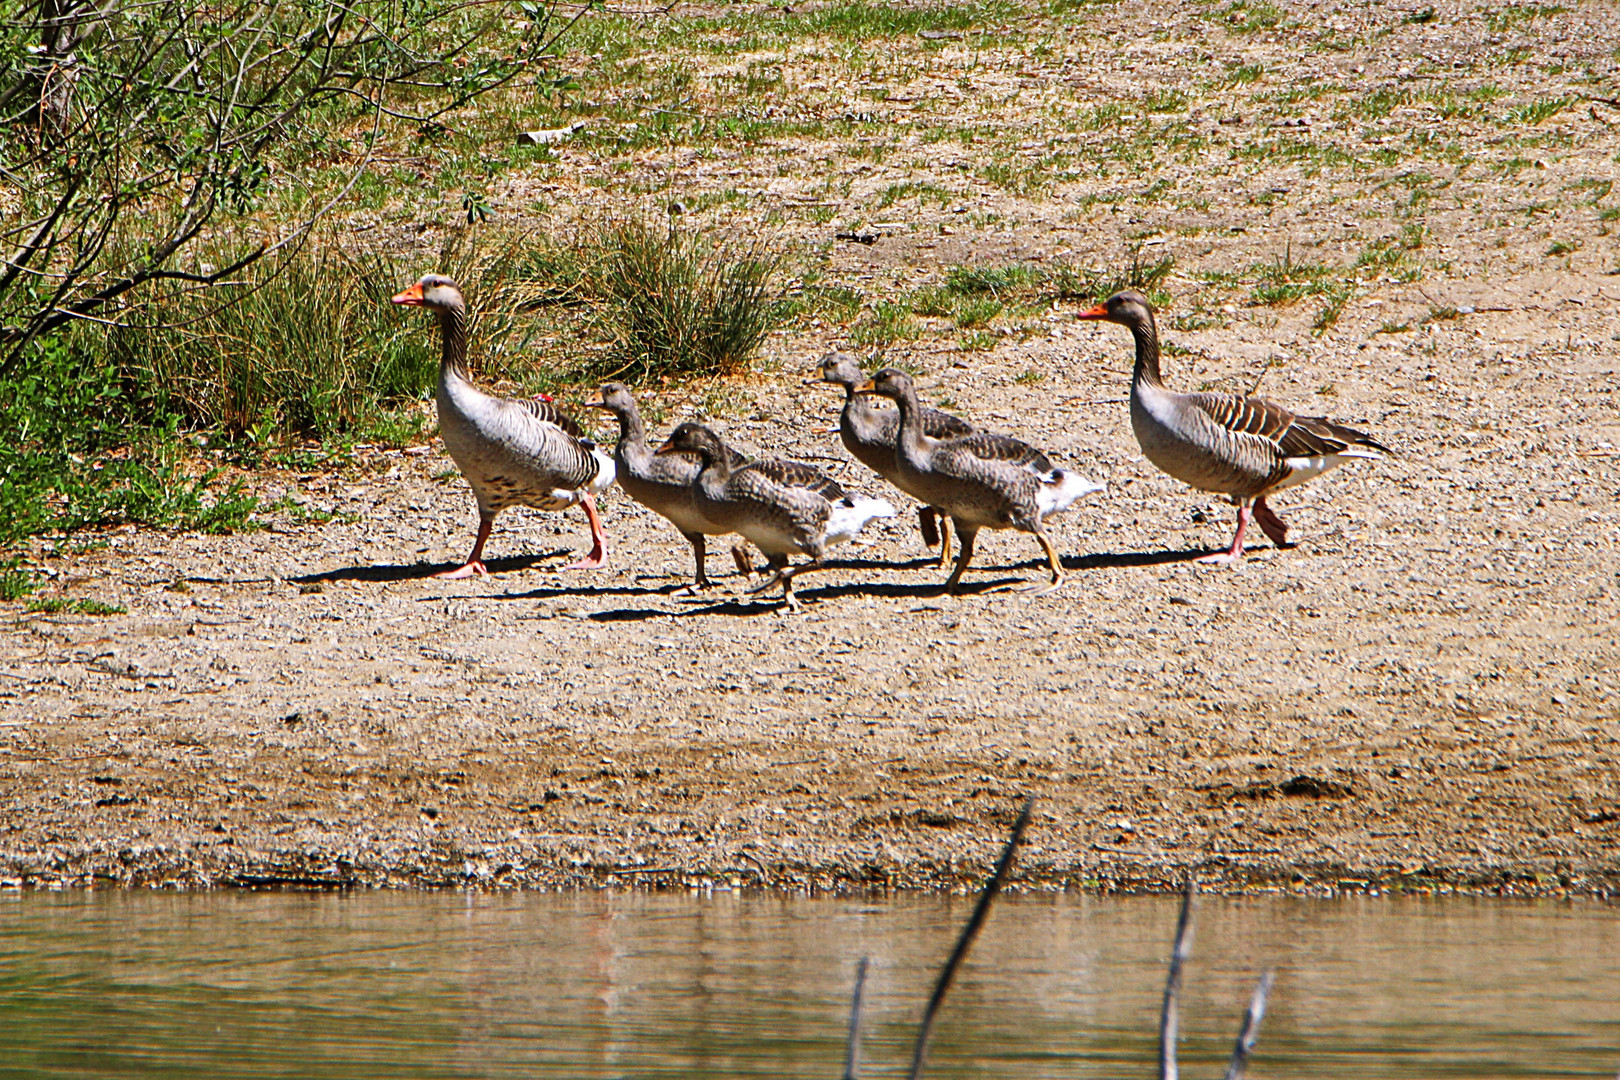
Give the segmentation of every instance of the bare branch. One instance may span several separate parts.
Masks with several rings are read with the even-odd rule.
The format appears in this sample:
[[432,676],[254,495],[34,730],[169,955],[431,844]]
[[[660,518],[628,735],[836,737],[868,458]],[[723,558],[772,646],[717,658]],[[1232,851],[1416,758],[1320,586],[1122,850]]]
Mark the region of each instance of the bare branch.
[[1268,998],[1274,979],[1274,972],[1267,971],[1262,976],[1255,990],[1248,1008],[1224,1080],[1241,1080],[1257,1038],[1260,1024],[1264,1016]]
[[1184,966],[1191,950],[1192,910],[1196,883],[1189,877],[1184,893],[1163,1001],[1160,1029],[1159,1080],[1178,1080],[1177,1042],[1179,1031],[1179,995],[1183,977]]
[[956,944],[940,973],[921,1023],[914,1050],[909,1080],[920,1080],[934,1020],[958,969],[987,917],[990,906],[1000,891],[1010,871],[1015,852],[1022,840],[1030,820],[1034,799],[1032,795],[1025,802],[991,876],[983,887],[975,907]]
[[869,957],[862,957],[857,965],[851,1005],[843,1080],[857,1080],[857,1074],[861,1020],[864,988],[869,966]]

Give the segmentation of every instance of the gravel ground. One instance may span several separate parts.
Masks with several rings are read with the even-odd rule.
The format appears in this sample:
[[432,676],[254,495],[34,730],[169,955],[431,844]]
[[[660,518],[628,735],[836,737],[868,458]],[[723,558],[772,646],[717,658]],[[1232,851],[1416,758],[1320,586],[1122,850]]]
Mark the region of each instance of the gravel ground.
[[[254,474],[257,490],[337,517],[323,526],[280,512],[265,531],[220,537],[116,529],[102,548],[36,547],[60,594],[125,605],[127,614],[99,618],[8,609],[0,634],[0,879],[11,885],[298,884],[537,886],[959,887],[978,880],[1025,793],[1040,796],[1018,882],[1026,887],[1162,889],[1191,872],[1222,889],[1610,892],[1620,883],[1619,388],[1614,244],[1594,213],[1555,194],[1614,165],[1616,111],[1594,102],[1550,122],[1569,131],[1536,165],[1457,172],[1468,197],[1432,202],[1420,280],[1367,279],[1328,333],[1313,333],[1314,307],[1231,303],[1210,326],[1166,333],[1172,386],[1245,388],[1370,429],[1402,456],[1344,468],[1277,500],[1299,546],[1261,547],[1230,571],[1190,563],[1230,539],[1232,509],[1156,473],[1135,448],[1125,409],[1129,336],[1058,303],[992,350],[963,351],[938,335],[892,345],[887,356],[923,370],[926,393],[990,428],[1016,433],[1108,485],[1056,523],[1070,584],[1038,599],[1000,588],[1043,578],[1031,537],[985,534],[965,595],[945,596],[907,508],[800,587],[802,615],[739,592],[681,600],[690,554],[671,527],[614,491],[603,502],[612,560],[607,570],[557,572],[588,545],[582,516],[511,511],[496,524],[489,579],[446,583],[427,576],[466,555],[474,523],[471,498],[438,444],[364,455],[337,474]],[[1403,166],[1311,175],[1282,158],[1206,184],[1229,193],[1202,210],[1136,203],[1076,225],[1071,188],[1027,203],[1020,217],[971,236],[925,228],[831,251],[832,279],[869,282],[964,262],[1116,248],[1122,216],[1178,253],[1177,303],[1207,293],[1202,272],[1239,270],[1297,240],[1338,261],[1398,228],[1384,186]],[[901,503],[836,443],[836,394],[799,385],[806,370],[847,331],[826,325],[774,337],[759,374],[727,384],[717,423],[745,449],[798,456]],[[1371,41],[1347,52],[1301,53],[1281,31],[1219,46],[1270,60],[1292,83],[1359,64],[1390,79],[1440,39]],[[1518,28],[1543,55],[1609,57],[1615,31],[1599,3]],[[1088,75],[1103,96],[1127,70],[1174,80],[1163,47],[1131,42]],[[1494,76],[1520,93],[1560,93],[1559,76],[1529,64]],[[715,395],[665,390],[660,435]],[[1218,34],[1187,4],[1166,10],[1166,34]],[[1488,156],[1493,130],[1459,121],[1447,131]],[[1550,234],[1588,232],[1584,250],[1546,258]],[[865,173],[849,200],[872,190],[871,163],[831,158],[824,168]],[[1261,116],[1229,129],[1210,130],[1235,142],[1262,137]],[[1383,12],[1326,6],[1335,25]],[[735,585],[721,544],[710,567]]]

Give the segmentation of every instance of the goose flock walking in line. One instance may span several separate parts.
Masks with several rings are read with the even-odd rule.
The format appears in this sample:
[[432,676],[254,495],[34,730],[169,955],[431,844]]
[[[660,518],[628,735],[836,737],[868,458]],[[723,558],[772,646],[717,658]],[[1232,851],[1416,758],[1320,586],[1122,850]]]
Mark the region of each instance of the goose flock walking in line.
[[[588,405],[614,414],[620,433],[613,455],[600,450],[550,398],[508,399],[486,395],[471,384],[466,361],[466,303],[454,281],[432,273],[393,298],[395,304],[428,308],[439,317],[443,354],[436,400],[446,448],[471,487],[480,512],[476,542],[466,563],[440,577],[488,575],[481,557],[496,515],[514,504],[555,511],[581,506],[591,527],[593,550],[565,570],[603,567],[608,547],[594,499],[615,482],[633,499],[670,521],[692,547],[695,564],[692,592],[710,586],[705,567],[706,537],[738,535],[761,550],[774,573],[751,592],[781,584],[786,606],[798,610],[792,582],[799,574],[823,568],[829,548],[855,538],[870,522],[897,514],[888,500],[854,494],[811,465],[783,458],[748,459],[727,447],[720,434],[703,424],[684,422],[654,451],[628,387],[608,382]],[[1045,523],[1103,485],[1053,463],[1044,452],[1011,436],[984,431],[965,420],[922,405],[909,375],[886,367],[868,379],[852,358],[835,352],[823,359],[820,382],[845,389],[838,433],[849,454],[919,502],[919,525],[926,545],[940,547],[940,567],[949,563],[954,531],[959,551],[945,588],[957,591],[981,529],[1012,529],[1033,534],[1049,562],[1051,581],[1028,589],[1038,595],[1061,587],[1066,577]],[[1197,561],[1225,565],[1242,559],[1245,530],[1252,519],[1279,548],[1286,545],[1287,526],[1266,503],[1267,495],[1306,482],[1346,461],[1394,453],[1365,433],[1318,417],[1303,417],[1260,397],[1213,393],[1177,393],[1164,386],[1152,306],[1143,294],[1128,289],[1079,314],[1081,319],[1110,321],[1130,329],[1137,349],[1130,396],[1131,427],[1144,454],[1159,470],[1197,489],[1227,496],[1238,509],[1238,528],[1229,549]],[[743,546],[731,549],[740,573],[753,570]],[[896,409],[875,408],[872,396],[889,397]],[[793,567],[793,554],[809,560]]]

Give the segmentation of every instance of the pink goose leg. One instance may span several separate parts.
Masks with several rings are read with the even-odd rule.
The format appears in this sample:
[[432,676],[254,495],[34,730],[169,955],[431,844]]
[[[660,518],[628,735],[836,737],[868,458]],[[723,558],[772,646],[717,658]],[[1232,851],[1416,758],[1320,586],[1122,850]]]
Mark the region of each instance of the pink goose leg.
[[582,496],[581,505],[589,521],[593,542],[593,548],[584,558],[563,568],[564,570],[600,568],[605,565],[606,555],[606,544],[601,522],[592,495],[588,491]]
[[1267,504],[1263,495],[1255,500],[1253,511],[1255,521],[1278,548],[1287,548],[1288,526]]
[[1225,552],[1214,554],[1197,559],[1197,563],[1225,566],[1243,560],[1243,538],[1252,514],[1249,500],[1238,502],[1238,527],[1231,547]]
[[456,569],[432,575],[436,578],[447,579],[463,579],[474,575],[489,577],[489,572],[481,557],[483,549],[491,531],[494,517],[481,515],[474,546],[466,564]]

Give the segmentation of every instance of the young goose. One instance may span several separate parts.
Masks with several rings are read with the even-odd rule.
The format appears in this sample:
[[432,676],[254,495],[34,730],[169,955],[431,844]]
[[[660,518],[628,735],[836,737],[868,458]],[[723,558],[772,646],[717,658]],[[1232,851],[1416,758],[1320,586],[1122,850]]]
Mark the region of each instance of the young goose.
[[579,504],[587,516],[594,542],[590,554],[564,569],[596,568],[605,564],[606,544],[593,496],[614,483],[615,461],[579,435],[578,427],[547,399],[512,400],[487,396],[472,385],[466,363],[466,303],[457,285],[447,277],[430,274],[391,299],[394,304],[428,308],[437,314],[441,326],[443,354],[437,390],[437,409],[441,434],[450,455],[471,486],[478,505],[480,523],[471,555],[463,566],[436,576],[455,579],[489,574],[481,556],[496,516],[509,506],[524,505],[544,510],[563,510]]
[[904,488],[948,514],[955,524],[962,548],[946,586],[954,592],[971,558],[976,534],[981,528],[1016,529],[1034,534],[1048,558],[1052,574],[1051,584],[1032,591],[1043,593],[1059,588],[1065,582],[1062,567],[1043,525],[1046,518],[1069,507],[1080,497],[1103,488],[1069,470],[1056,469],[1041,451],[1008,436],[979,432],[948,439],[931,438],[923,429],[920,404],[911,378],[897,369],[885,368],[857,391],[887,396],[897,402],[900,415],[896,457]]
[[[631,391],[621,383],[611,382],[602,385],[596,399],[587,403],[591,407],[607,410],[617,418],[620,433],[614,454],[617,484],[633,499],[671,521],[692,546],[696,568],[695,582],[690,588],[700,590],[710,586],[705,570],[706,536],[725,534],[732,530],[705,513],[706,506],[696,486],[701,464],[689,454],[656,455],[647,444],[644,426]],[[731,548],[740,572],[747,574],[753,570],[742,547]],[[734,469],[747,463],[742,456],[730,451],[729,465]]]
[[[899,428],[899,414],[893,410],[874,408],[867,395],[856,394],[856,388],[867,380],[854,358],[834,351],[823,358],[821,381],[845,388],[845,402],[841,413],[839,430],[842,443],[851,455],[895,486],[920,499],[920,493],[907,488],[897,464],[895,447]],[[940,566],[948,565],[950,557],[950,520],[939,508],[925,504],[919,508],[919,527],[927,547],[941,543]],[[952,415],[930,408],[922,408],[923,431],[931,438],[944,439],[969,434],[974,430],[971,424]]]
[[[761,591],[780,581],[784,590],[784,601],[792,611],[800,608],[792,590],[792,580],[797,574],[822,568],[826,549],[853,538],[873,519],[895,516],[894,507],[885,500],[850,495],[828,477],[808,465],[784,459],[762,459],[733,467],[730,453],[717,433],[699,424],[688,422],[680,424],[656,453],[661,456],[684,452],[697,455],[702,465],[697,482],[705,512],[729,531],[740,533],[763,551],[776,573],[750,592]],[[807,554],[811,561],[793,569],[788,564],[789,554]]]
[[1288,527],[1265,502],[1270,493],[1308,481],[1354,457],[1373,459],[1393,453],[1365,433],[1321,418],[1299,417],[1277,404],[1257,397],[1217,393],[1180,394],[1166,388],[1161,378],[1155,320],[1149,300],[1137,291],[1123,291],[1081,314],[1079,318],[1107,320],[1129,328],[1137,348],[1130,397],[1132,430],[1145,455],[1158,469],[1196,488],[1229,496],[1238,509],[1237,531],[1229,550],[1197,560],[1222,566],[1242,559],[1244,531],[1251,517],[1277,546],[1284,546]]

